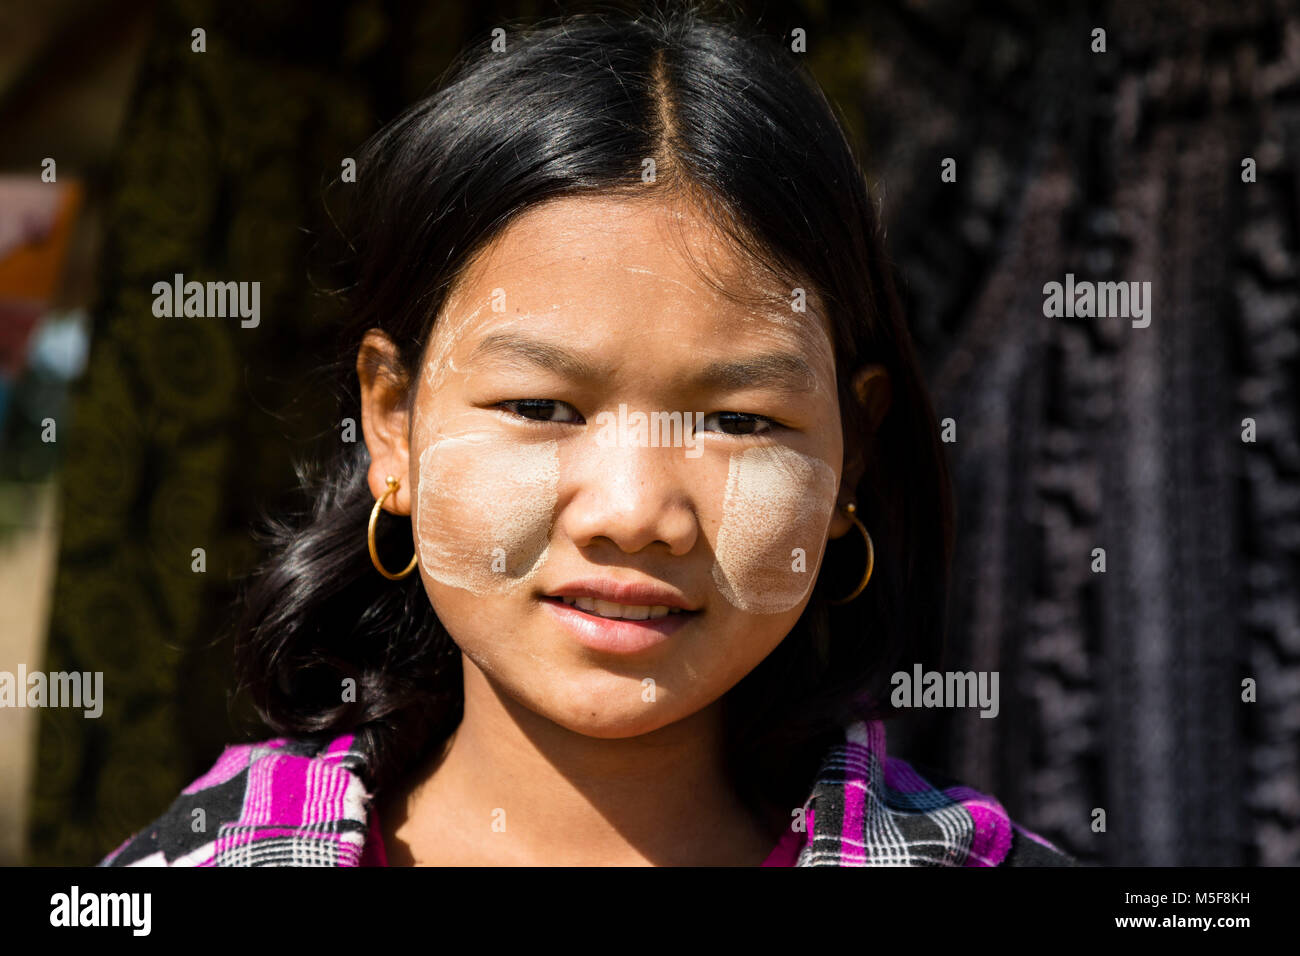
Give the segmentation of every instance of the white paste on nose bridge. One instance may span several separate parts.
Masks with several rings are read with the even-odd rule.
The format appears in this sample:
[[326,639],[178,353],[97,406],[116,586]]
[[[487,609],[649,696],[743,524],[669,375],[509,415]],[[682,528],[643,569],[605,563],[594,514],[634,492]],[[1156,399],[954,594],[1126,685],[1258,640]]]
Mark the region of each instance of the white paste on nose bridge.
[[[820,561],[837,488],[834,470],[825,462],[781,445],[754,447],[731,455],[720,529],[717,538],[712,576],[721,593],[734,607],[749,613],[782,613],[798,605],[810,590]],[[797,571],[795,549],[804,550],[804,569]]]
[[417,504],[417,528],[422,572],[445,585],[479,594],[499,592],[531,580],[546,561],[553,517],[558,498],[558,444],[554,441],[531,444],[483,433],[438,437],[420,453]]

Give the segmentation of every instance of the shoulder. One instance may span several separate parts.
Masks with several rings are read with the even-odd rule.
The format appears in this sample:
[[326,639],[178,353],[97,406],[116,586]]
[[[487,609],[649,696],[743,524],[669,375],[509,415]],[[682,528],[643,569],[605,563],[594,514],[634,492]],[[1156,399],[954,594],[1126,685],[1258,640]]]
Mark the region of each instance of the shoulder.
[[163,814],[127,839],[100,862],[99,866],[241,866],[274,865],[359,866],[366,835],[367,813],[371,798],[363,778],[364,758],[353,750],[353,734],[327,739],[280,738],[228,746],[208,771],[185,787]]
[[800,866],[1077,866],[1075,859],[1042,837],[1013,821],[996,797],[976,790],[931,767],[886,754],[886,730],[880,720],[860,720],[847,726],[844,740],[828,750],[810,799],[813,837],[800,857]]
[[918,763],[889,758],[891,764],[897,762],[898,766],[891,775],[914,778],[921,781],[940,799],[945,799],[975,815],[984,815],[984,825],[998,832],[998,839],[991,841],[984,860],[973,860],[967,865],[1018,866],[1078,866],[1077,860],[1045,838],[1010,818],[996,797],[977,791],[934,768]]

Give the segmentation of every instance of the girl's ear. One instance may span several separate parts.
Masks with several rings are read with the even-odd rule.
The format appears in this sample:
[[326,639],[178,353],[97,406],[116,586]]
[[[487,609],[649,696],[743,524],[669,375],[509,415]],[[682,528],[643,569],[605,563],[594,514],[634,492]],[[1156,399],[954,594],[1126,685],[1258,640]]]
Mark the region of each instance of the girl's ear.
[[868,428],[872,435],[878,429],[891,403],[892,397],[892,387],[888,373],[881,364],[871,364],[860,369],[854,378],[853,389],[866,412]]
[[864,436],[868,443],[864,448],[861,442],[854,442],[852,451],[846,458],[841,480],[839,497],[830,527],[831,539],[842,537],[854,526],[841,509],[854,497],[854,492],[865,471],[866,459],[870,453],[870,442],[888,410],[892,399],[892,389],[888,373],[881,364],[873,364],[862,367],[854,376],[852,388],[864,411],[868,435]]
[[[403,372],[397,347],[384,332],[372,328],[365,335],[357,357],[357,372],[360,383],[362,430],[371,461],[367,477],[372,496],[377,499],[387,490],[386,478],[390,475],[401,480],[409,474],[409,412],[407,398],[409,383]],[[404,483],[384,502],[384,509],[398,515],[411,515],[411,493]]]

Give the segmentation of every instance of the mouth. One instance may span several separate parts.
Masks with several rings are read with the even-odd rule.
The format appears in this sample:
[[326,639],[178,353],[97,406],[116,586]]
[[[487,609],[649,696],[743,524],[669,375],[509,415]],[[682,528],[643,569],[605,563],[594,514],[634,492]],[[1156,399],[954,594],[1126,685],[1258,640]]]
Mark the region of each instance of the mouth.
[[634,621],[657,620],[672,614],[692,613],[680,608],[663,605],[625,605],[584,596],[548,596],[547,600],[560,601],[569,606],[596,616],[609,619]]
[[571,581],[553,588],[545,593],[545,597],[561,600],[580,609],[605,617],[633,620],[642,620],[652,617],[661,617],[668,613],[698,611],[698,605],[672,586],[655,580],[622,581],[611,578],[586,578]]
[[641,653],[660,646],[701,615],[702,611],[661,604],[623,604],[583,595],[541,595],[540,600],[563,628],[581,644],[591,650],[620,655]]

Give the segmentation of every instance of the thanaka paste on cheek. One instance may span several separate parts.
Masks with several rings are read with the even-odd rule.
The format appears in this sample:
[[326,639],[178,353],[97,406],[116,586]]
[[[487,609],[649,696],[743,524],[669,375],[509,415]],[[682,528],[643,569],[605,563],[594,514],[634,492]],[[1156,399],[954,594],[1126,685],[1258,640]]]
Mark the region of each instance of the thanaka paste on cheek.
[[819,566],[838,488],[835,473],[826,462],[779,445],[753,447],[731,455],[721,524],[714,550],[713,578],[722,595],[740,611],[757,614],[783,613],[797,606],[809,592]]
[[498,592],[530,581],[545,563],[558,490],[558,447],[556,441],[525,443],[488,432],[436,437],[420,454],[416,515],[421,569],[427,576],[443,584],[478,594]]

